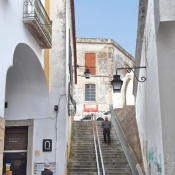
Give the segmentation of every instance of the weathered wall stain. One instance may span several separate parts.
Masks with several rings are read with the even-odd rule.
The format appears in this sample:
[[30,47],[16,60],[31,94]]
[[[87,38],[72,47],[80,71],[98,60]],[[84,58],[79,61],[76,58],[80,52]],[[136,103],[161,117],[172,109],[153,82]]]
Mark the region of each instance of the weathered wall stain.
[[166,155],[165,168],[165,174],[168,175],[172,175],[173,165],[174,165],[173,156],[171,156],[168,154]]

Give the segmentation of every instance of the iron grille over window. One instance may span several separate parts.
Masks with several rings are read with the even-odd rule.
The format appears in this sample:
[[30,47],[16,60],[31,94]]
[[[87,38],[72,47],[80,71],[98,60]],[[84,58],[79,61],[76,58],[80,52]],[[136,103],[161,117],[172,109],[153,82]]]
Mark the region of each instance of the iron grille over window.
[[96,86],[93,84],[86,84],[85,87],[85,101],[96,101]]

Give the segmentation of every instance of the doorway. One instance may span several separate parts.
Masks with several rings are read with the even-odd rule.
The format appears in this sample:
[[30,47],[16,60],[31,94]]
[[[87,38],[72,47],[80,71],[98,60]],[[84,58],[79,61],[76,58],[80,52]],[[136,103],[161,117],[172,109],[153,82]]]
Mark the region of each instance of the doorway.
[[15,175],[26,175],[27,159],[27,154],[28,136],[28,127],[24,127],[6,127],[5,130],[5,139],[4,150],[3,169],[3,173],[5,173],[7,168],[10,167],[8,170],[12,171],[12,174]]
[[10,170],[11,170],[13,175],[26,175],[27,158],[27,153],[4,153],[3,166],[3,174],[5,173],[6,169],[6,165],[9,164],[10,166]]

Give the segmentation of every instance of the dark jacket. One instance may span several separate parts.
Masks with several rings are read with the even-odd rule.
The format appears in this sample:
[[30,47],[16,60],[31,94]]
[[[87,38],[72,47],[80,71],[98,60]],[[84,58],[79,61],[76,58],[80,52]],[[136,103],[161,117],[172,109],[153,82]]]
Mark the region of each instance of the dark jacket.
[[101,128],[106,129],[111,129],[111,122],[109,121],[103,121],[101,125]]
[[47,169],[44,170],[44,172],[43,170],[41,175],[53,175],[53,172]]

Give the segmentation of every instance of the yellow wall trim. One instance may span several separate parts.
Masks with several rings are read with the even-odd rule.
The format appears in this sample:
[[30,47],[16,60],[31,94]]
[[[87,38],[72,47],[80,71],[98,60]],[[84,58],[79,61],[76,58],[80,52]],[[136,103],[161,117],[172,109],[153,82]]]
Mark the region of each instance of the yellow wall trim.
[[[44,70],[47,82],[48,88],[49,86],[49,51],[50,50],[46,49],[44,51]],[[45,0],[45,9],[49,17],[50,17],[50,0]]]

